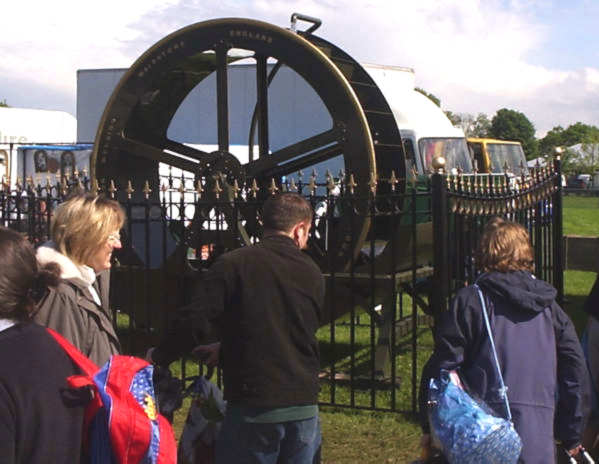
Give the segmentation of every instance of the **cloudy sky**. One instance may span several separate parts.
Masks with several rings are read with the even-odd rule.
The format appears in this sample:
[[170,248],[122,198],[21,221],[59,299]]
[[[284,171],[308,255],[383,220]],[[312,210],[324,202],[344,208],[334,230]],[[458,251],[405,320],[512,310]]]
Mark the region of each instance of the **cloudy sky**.
[[317,34],[335,44],[361,62],[406,66],[415,68],[417,85],[439,97],[445,110],[473,113],[483,112],[492,117],[498,109],[505,107],[523,112],[534,124],[539,138],[556,125],[566,126],[578,121],[599,126],[599,35],[595,32],[599,19],[599,2],[595,0],[308,0],[91,0],[55,0],[51,2],[21,0],[7,2],[2,6],[3,20],[0,29],[0,98],[12,106],[63,110],[76,115],[76,71],[80,69],[128,67],[147,49],[163,37],[184,26],[208,19],[227,17],[243,17],[262,20],[287,28],[291,13],[296,12],[321,18],[323,23]]

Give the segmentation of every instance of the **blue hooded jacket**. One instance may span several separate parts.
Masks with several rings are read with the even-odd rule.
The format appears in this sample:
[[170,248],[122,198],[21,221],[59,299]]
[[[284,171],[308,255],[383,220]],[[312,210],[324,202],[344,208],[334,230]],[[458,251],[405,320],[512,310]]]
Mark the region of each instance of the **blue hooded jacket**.
[[[492,272],[481,275],[477,282],[483,291],[503,378],[508,388],[508,397],[515,426],[523,441],[520,463],[554,463],[554,437],[560,440],[569,449],[580,443],[584,424],[589,385],[586,365],[577,335],[569,318],[555,301],[556,291],[552,286],[524,271],[505,272]],[[499,395],[499,383],[478,295],[474,287],[470,286],[458,291],[449,310],[438,317],[435,327],[435,350],[423,371],[420,400],[421,411],[426,412],[428,380],[432,377],[438,377],[440,369],[457,369],[468,391],[474,396],[484,400],[499,416],[506,417],[505,407]],[[426,431],[427,426],[423,414],[423,426]]]

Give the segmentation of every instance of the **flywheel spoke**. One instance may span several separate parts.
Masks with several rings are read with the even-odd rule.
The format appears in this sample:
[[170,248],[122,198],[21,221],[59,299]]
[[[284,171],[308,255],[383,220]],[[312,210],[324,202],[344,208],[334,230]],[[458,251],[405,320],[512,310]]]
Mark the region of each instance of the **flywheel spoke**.
[[260,177],[277,177],[291,174],[303,169],[311,167],[318,163],[322,162],[342,154],[344,148],[339,144],[334,144],[308,154],[302,157],[281,165],[275,166],[273,168],[264,170],[260,175]]
[[339,136],[338,130],[331,129],[278,150],[271,154],[250,162],[245,166],[248,177],[258,177],[267,173],[275,172],[283,174],[292,173],[294,169],[289,170],[289,165],[300,166],[294,170],[308,167],[314,164],[331,158],[339,154],[341,150],[338,140]]
[[268,88],[267,65],[267,57],[263,56],[257,56],[256,59],[257,64],[256,69],[257,94],[258,128],[258,135],[259,155],[260,158],[268,155],[269,149],[268,118]]
[[227,58],[227,49],[225,45],[221,43],[216,49],[216,63],[217,67],[216,71],[217,95],[217,113],[218,135],[218,144],[220,152],[229,152],[229,119],[228,96]]
[[154,161],[164,163],[174,167],[176,167],[185,171],[196,172],[202,168],[203,163],[198,163],[169,153],[160,148],[135,140],[126,138],[122,138],[119,143],[120,147],[127,152],[134,155]]
[[199,160],[206,160],[207,158],[211,158],[211,154],[190,146],[174,141],[167,139],[164,143],[164,148],[170,151],[189,157]]

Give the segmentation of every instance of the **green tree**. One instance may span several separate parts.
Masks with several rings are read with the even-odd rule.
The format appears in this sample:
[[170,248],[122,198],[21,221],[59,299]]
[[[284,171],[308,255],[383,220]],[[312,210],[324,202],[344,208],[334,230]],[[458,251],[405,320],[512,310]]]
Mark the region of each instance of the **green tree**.
[[460,113],[453,113],[452,111],[446,110],[448,111],[444,111],[445,114],[452,124],[452,125],[457,127],[460,126],[461,120],[461,118]]
[[593,145],[599,143],[599,128],[586,124],[580,122],[576,122],[565,129],[561,126],[556,126],[547,133],[543,138],[539,140],[539,146],[541,155],[546,156],[551,155],[554,151],[555,147],[570,147],[577,144],[587,145],[587,152],[589,152],[588,148]]
[[431,93],[429,93],[423,89],[418,87],[416,87],[415,90],[421,93],[427,97],[432,101],[438,106],[441,107],[441,103],[440,99]]
[[491,123],[487,115],[483,113],[479,113],[475,116],[469,113],[454,113],[450,111],[446,111],[445,113],[455,127],[458,127],[462,129],[467,137],[478,137],[483,138],[488,136]]
[[0,107],[9,107],[8,103],[7,105],[5,98],[4,100],[0,101]]
[[538,156],[538,142],[535,137],[535,130],[534,126],[524,114],[515,110],[503,108],[499,110],[492,119],[489,134],[492,137],[503,140],[521,141],[527,159],[531,159]]
[[564,142],[564,128],[561,126],[556,126],[549,131],[547,133],[543,138],[539,140],[539,151],[542,156],[551,156],[557,146],[562,147],[567,146]]

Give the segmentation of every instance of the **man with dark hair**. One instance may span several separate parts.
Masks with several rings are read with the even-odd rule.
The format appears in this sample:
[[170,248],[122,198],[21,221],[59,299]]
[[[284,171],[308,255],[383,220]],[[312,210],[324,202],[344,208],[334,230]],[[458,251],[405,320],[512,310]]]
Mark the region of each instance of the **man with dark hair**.
[[308,202],[304,198],[299,195],[290,193],[285,193],[280,195],[270,197],[265,203],[263,207],[263,222],[265,233],[282,232],[290,231],[296,224],[303,222],[307,224],[311,224],[313,214],[312,209]]
[[[185,325],[194,327],[199,340],[206,341],[213,328],[220,334],[220,342],[203,348],[214,361],[216,357],[223,368],[224,388],[227,410],[216,448],[216,462],[221,464],[238,463],[312,463],[321,441],[317,402],[318,393],[319,351],[315,333],[319,326],[324,302],[324,281],[321,271],[311,258],[301,251],[307,245],[312,219],[312,211],[308,202],[296,193],[283,193],[268,198],[263,207],[264,235],[259,243],[234,250],[219,257],[211,267],[202,281],[197,303],[187,310],[192,321]],[[184,348],[180,329],[172,332],[167,341],[151,353],[152,361],[166,365],[180,355],[183,349],[191,350],[188,343]]]

